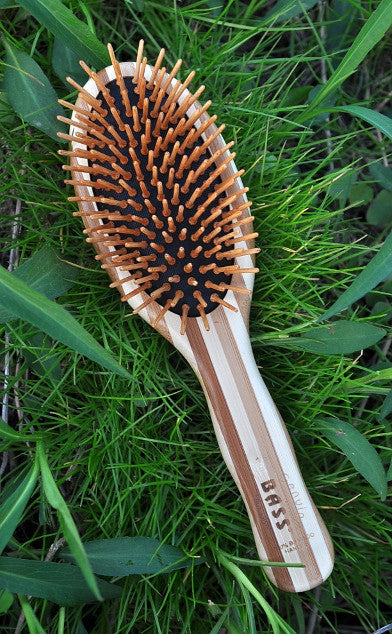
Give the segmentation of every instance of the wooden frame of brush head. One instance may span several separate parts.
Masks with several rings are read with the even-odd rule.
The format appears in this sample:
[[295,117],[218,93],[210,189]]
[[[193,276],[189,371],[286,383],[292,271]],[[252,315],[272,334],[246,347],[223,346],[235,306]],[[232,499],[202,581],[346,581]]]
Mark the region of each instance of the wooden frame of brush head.
[[[77,202],[89,241],[93,243],[98,253],[97,257],[126,301],[168,339],[172,328],[184,334],[188,318],[196,317],[209,329],[209,314],[226,310],[240,310],[244,319],[248,320],[254,273],[254,254],[259,251],[254,245],[254,236],[246,192],[241,179],[242,172],[237,171],[231,150],[233,143],[226,144],[222,136],[224,126],[216,127],[216,117],[208,114],[209,101],[202,106],[198,100],[205,86],[193,93],[188,90],[193,71],[182,83],[174,77],[181,63],[176,64],[170,73],[161,67],[162,54],[154,66],[149,66],[139,52],[137,61],[118,63],[109,45],[113,65],[95,73],[82,64],[90,78],[83,88],[69,80],[80,92],[75,106],[62,102],[73,110],[72,120],[61,118],[70,124],[70,134],[61,136],[71,141],[72,151],[59,152],[70,157],[70,169],[76,196],[69,199]],[[174,272],[169,283],[167,271],[164,281],[150,289],[151,280],[141,285],[139,280],[149,276],[139,274],[135,258],[144,257],[138,253],[137,245],[153,239],[152,225],[140,227],[145,233],[142,240],[121,241],[134,246],[135,259],[130,264],[111,233],[103,233],[114,212],[122,214],[133,198],[135,218],[143,204],[149,205],[144,215],[157,216],[165,221],[167,237],[162,247],[169,249],[171,234],[183,224],[189,236],[184,241],[185,253],[172,254],[163,265]],[[196,294],[192,311],[183,308],[185,302],[179,295],[183,292]],[[198,278],[203,267],[214,286],[207,291]],[[145,159],[144,171],[151,178],[149,182],[137,165],[139,158]],[[152,165],[159,155],[160,159],[154,184]],[[183,270],[181,284],[175,282],[179,266]],[[162,259],[159,263],[149,262],[148,273],[159,266]],[[122,208],[118,208],[118,192],[123,189],[122,199]],[[199,250],[209,256],[200,265]],[[173,290],[160,292],[164,284],[171,285]],[[221,257],[225,250],[233,255],[229,260]],[[163,194],[157,193],[157,181],[162,183]],[[223,269],[227,271],[209,273],[208,268]],[[182,310],[176,310],[172,302],[182,305]],[[131,104],[130,86],[134,92]],[[102,184],[102,190],[97,189],[97,182]],[[104,187],[105,179],[112,187]],[[202,235],[194,237],[197,229]],[[106,161],[104,152],[111,155]],[[211,306],[211,295],[216,305]]]

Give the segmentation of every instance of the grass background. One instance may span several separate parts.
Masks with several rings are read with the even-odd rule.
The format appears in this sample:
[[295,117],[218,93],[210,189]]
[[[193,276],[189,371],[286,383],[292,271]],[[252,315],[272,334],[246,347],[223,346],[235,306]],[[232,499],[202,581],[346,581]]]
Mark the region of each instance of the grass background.
[[[63,180],[58,142],[14,114],[4,82],[0,105],[3,168],[1,209],[2,265],[23,263],[45,245],[78,270],[78,277],[58,302],[131,373],[132,380],[119,376],[46,336],[22,320],[8,320],[4,328],[6,376],[3,414],[12,428],[40,433],[49,467],[83,541],[124,536],[147,536],[178,547],[193,558],[194,565],[166,574],[122,577],[122,593],[118,599],[68,608],[40,598],[0,597],[0,631],[124,633],[128,632],[197,633],[372,633],[392,622],[390,507],[323,432],[319,422],[327,416],[348,422],[369,441],[389,473],[391,422],[389,414],[391,287],[387,280],[339,316],[354,323],[383,327],[384,338],[348,354],[307,351],[292,336],[307,332],[367,265],[388,235],[391,223],[390,139],[374,127],[338,109],[356,103],[387,116],[391,115],[390,33],[376,40],[358,69],[314,111],[308,105],[335,70],[379,2],[349,0],[309,2],[169,1],[72,0],[64,3],[103,43],[112,42],[120,60],[134,59],[139,39],[143,37],[150,62],[164,45],[168,67],[182,57],[181,79],[193,68],[198,72],[192,88],[205,83],[205,99],[213,98],[211,110],[226,125],[225,140],[236,140],[237,166],[245,169],[260,250],[250,326],[256,361],[288,426],[307,485],[331,532],[337,555],[333,575],[322,587],[301,595],[287,595],[271,586],[258,562],[246,512],[217,448],[201,389],[190,369],[171,346],[120,302],[85,241]],[[74,98],[54,69],[61,59],[54,36],[28,9],[28,2],[2,3],[1,28],[6,40],[41,66],[60,98]],[[47,492],[36,486],[5,552],[8,556],[43,561],[65,535]],[[26,472],[35,454],[35,443],[4,436],[2,469],[3,497]],[[385,167],[382,180],[373,165]],[[75,59],[67,60],[76,73]]]

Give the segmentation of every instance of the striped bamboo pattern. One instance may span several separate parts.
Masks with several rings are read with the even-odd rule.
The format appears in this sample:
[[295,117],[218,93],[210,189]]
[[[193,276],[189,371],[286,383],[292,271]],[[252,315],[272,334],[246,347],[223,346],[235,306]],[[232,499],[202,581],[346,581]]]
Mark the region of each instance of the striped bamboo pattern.
[[97,252],[97,259],[104,260],[114,248],[108,240],[97,239],[97,205],[93,199],[88,160],[83,155],[87,148],[80,140],[80,120],[87,120],[103,87],[120,77],[140,77],[141,72],[151,87],[158,79],[177,108],[186,107],[186,116],[194,119],[193,126],[202,132],[201,139],[207,142],[210,156],[216,156],[215,164],[222,167],[222,179],[228,183],[225,192],[228,200],[234,197],[230,209],[241,210],[235,247],[243,251],[234,261],[236,266],[223,301],[206,316],[201,308],[199,316],[185,317],[170,310],[170,301],[162,310],[162,304],[151,300],[147,290],[142,292],[135,280],[130,279],[129,272],[118,267],[106,268],[113,282],[129,305],[174,345],[188,361],[198,377],[205,394],[221,452],[245,502],[259,556],[262,561],[301,565],[298,567],[264,567],[266,573],[275,585],[286,591],[299,592],[315,587],[327,578],[333,568],[333,548],[326,528],[310,497],[300,473],[288,433],[272,399],[258,371],[249,342],[248,323],[254,276],[254,247],[246,192],[233,160],[218,128],[194,96],[188,89],[193,73],[181,84],[175,77],[179,62],[170,73],[159,68],[163,58],[162,51],[155,66],[148,65],[143,57],[141,44],[136,62],[118,63],[109,47],[113,65],[90,77],[83,88],[79,87],[79,95],[73,111],[68,138],[71,142],[70,158],[70,166],[63,167],[71,172],[77,200],[86,231]]

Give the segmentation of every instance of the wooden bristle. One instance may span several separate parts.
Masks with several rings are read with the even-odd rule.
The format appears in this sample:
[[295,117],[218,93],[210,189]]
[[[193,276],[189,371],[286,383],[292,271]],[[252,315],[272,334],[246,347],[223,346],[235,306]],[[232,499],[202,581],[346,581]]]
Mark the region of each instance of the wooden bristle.
[[[232,283],[232,275],[257,272],[250,259],[260,250],[251,245],[256,234],[246,226],[253,220],[245,212],[250,205],[242,197],[248,189],[234,186],[243,173],[232,169],[235,153],[230,153],[233,143],[216,147],[216,141],[225,126],[215,127],[216,116],[207,114],[211,101],[199,106],[198,100],[204,89],[202,85],[193,95],[187,89],[194,76],[193,70],[183,83],[175,77],[182,64],[180,59],[168,73],[162,65],[165,51],[161,50],[154,66],[148,66],[140,41],[133,77],[125,76],[112,48],[108,45],[114,79],[106,81],[81,61],[82,67],[97,86],[96,97],[70,79],[70,84],[80,92],[82,106],[60,101],[73,111],[72,119],[59,118],[71,126],[71,133],[61,137],[75,142],[71,150],[59,153],[71,158],[70,177],[65,183],[76,186],[77,194],[68,199],[79,203],[80,211],[75,213],[85,219],[87,240],[96,246],[101,266],[109,271],[119,271],[124,280],[114,280],[111,287],[119,287],[128,282],[135,287],[121,297],[125,301],[144,293],[135,312],[139,312],[154,302],[160,306],[152,323],[155,327],[170,310],[181,317],[180,333],[185,333],[189,319],[199,317],[208,330],[208,314],[219,306],[232,310],[238,310],[226,297],[227,293],[250,293],[241,283]],[[248,256],[245,267],[240,264],[243,256]]]

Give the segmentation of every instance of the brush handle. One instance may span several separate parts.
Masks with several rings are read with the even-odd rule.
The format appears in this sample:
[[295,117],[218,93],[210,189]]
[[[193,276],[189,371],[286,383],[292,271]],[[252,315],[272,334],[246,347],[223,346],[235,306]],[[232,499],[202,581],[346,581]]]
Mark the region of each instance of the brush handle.
[[248,512],[259,556],[262,561],[303,564],[303,567],[265,567],[266,574],[278,588],[288,591],[297,592],[308,590],[322,583],[329,575],[333,566],[333,549],[328,532],[307,490],[300,472],[291,441],[278,411],[258,371],[252,352],[246,327],[241,317],[234,315],[230,321],[235,323],[232,329],[228,320],[213,317],[211,331],[205,332],[193,327],[187,332],[194,356],[193,364],[206,396],[220,449],[227,465],[240,491]]

